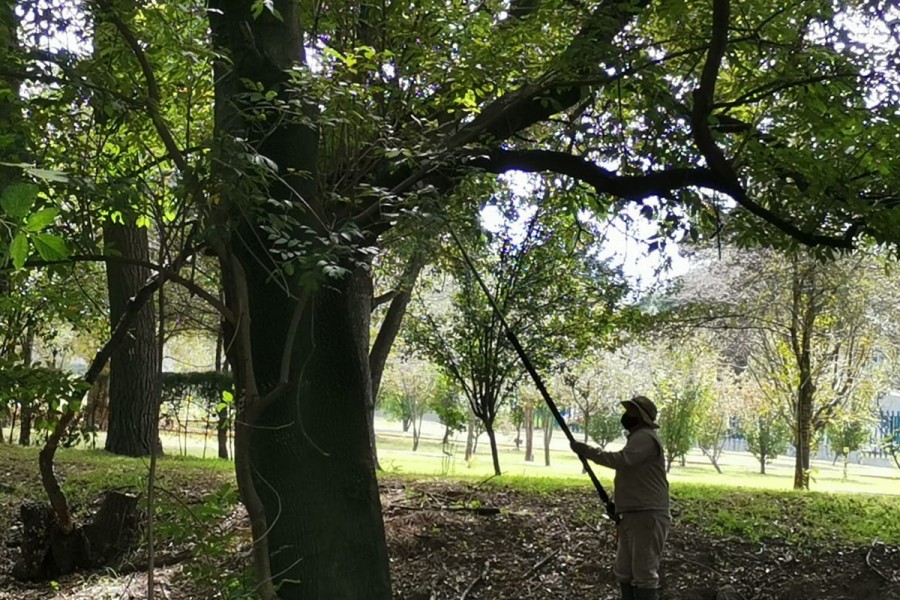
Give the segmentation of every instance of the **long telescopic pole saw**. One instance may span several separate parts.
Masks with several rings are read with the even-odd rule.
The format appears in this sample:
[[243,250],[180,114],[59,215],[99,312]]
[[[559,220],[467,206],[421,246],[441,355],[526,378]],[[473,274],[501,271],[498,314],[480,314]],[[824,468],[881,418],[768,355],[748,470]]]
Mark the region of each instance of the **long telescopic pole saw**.
[[[448,224],[448,230],[459,250],[468,268],[475,278],[500,322],[508,340],[517,354],[556,420],[570,443],[575,443],[575,439],[538,373],[520,343],[514,332],[507,322],[505,316],[482,278],[454,230]],[[584,469],[587,473],[607,511],[608,516],[616,523],[620,522],[620,517],[615,511],[614,504],[593,471],[585,457],[579,456]]]

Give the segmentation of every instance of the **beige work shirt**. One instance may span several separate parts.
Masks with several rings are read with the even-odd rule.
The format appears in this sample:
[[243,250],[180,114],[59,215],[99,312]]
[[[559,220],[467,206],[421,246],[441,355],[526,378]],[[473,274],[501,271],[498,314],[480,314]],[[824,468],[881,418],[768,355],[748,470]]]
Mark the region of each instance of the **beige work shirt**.
[[613,452],[602,451],[595,449],[590,458],[599,464],[615,470],[614,487],[614,500],[617,513],[652,510],[669,511],[669,493],[662,444],[655,429],[644,426],[636,429],[629,434],[625,445],[621,450]]

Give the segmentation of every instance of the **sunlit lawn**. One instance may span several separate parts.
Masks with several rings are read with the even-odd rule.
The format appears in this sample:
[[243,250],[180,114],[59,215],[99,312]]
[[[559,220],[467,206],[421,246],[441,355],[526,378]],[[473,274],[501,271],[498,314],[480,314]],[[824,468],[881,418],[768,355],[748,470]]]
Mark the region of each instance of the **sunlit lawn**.
[[[442,429],[437,423],[427,423],[418,451],[412,451],[412,434],[402,432],[399,423],[378,419],[376,423],[380,464],[386,472],[406,475],[447,476],[470,478],[490,478],[494,473],[487,436],[483,434],[479,439],[475,456],[471,461],[465,461],[465,434],[457,434],[448,445],[448,455],[442,452],[441,443]],[[726,452],[719,461],[723,474],[718,474],[710,462],[698,449],[688,455],[685,467],[676,461],[668,476],[673,484],[683,483],[779,490],[793,489],[794,457],[782,456],[766,466],[767,475],[760,475],[758,462],[748,453]],[[555,430],[551,445],[550,466],[545,466],[541,432],[535,432],[534,462],[524,461],[524,445],[517,451],[513,442],[514,432],[500,432],[498,436],[501,471],[507,476],[544,477],[570,479],[573,485],[590,485],[587,475],[581,472],[581,464],[570,450],[563,434]],[[845,480],[842,462],[834,465],[829,461],[814,461],[810,489],[826,492],[852,492],[900,495],[900,469],[849,464]],[[214,458],[218,455],[215,433],[182,435],[166,432],[161,437],[167,455]],[[594,470],[604,485],[612,487],[613,471],[594,465]],[[97,448],[103,448],[102,433],[95,442]],[[615,443],[609,448],[618,449],[622,443]]]
[[[494,473],[487,436],[481,435],[474,459],[468,463],[464,460],[465,438],[461,434],[449,445],[450,457],[441,452],[440,437],[422,437],[418,451],[412,452],[412,434],[400,432],[397,423],[381,423],[378,446],[380,464],[386,471],[409,474],[444,475],[488,478]],[[766,475],[761,475],[759,463],[749,453],[727,452],[720,459],[721,474],[717,473],[710,461],[698,449],[688,454],[685,467],[676,461],[669,474],[669,482],[780,490],[789,490],[793,488],[794,457],[782,456],[766,466]],[[535,462],[524,462],[524,446],[518,452],[512,442],[513,435],[500,435],[500,464],[503,475],[564,478],[590,485],[587,475],[582,472],[581,463],[569,449],[563,434],[557,431],[551,443],[550,466],[544,466],[544,451],[540,432],[536,432]],[[900,469],[849,463],[845,480],[841,461],[834,465],[829,461],[813,461],[810,487],[814,490],[826,492],[870,493],[900,495]],[[594,470],[604,485],[612,486],[613,471],[594,465]],[[618,449],[622,443],[612,444],[609,449]]]

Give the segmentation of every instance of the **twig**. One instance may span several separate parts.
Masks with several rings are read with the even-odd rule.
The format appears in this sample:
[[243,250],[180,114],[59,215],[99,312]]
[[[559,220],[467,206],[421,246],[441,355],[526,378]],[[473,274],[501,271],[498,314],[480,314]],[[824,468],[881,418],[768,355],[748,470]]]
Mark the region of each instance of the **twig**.
[[475,585],[481,581],[486,579],[489,569],[490,564],[490,560],[487,560],[482,571],[469,585],[464,591],[459,600],[465,600],[468,595]]
[[562,548],[558,548],[552,552],[533,566],[523,575],[523,580],[528,578],[545,565],[557,555],[558,555]]
[[500,513],[501,509],[497,507],[489,507],[479,506],[473,507],[461,506],[423,505],[417,506],[401,504],[392,504],[392,508],[414,511],[434,510],[437,511],[460,511],[473,512],[479,515],[495,515]]
[[865,561],[868,567],[881,577],[886,581],[893,584],[893,579],[885,575],[882,571],[872,564],[871,559],[871,554],[875,547],[880,541],[876,537],[866,555]]

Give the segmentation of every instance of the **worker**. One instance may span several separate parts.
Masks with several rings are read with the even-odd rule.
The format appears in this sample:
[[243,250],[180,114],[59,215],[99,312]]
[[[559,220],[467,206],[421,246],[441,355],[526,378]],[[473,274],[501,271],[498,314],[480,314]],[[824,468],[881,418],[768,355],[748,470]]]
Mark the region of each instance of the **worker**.
[[615,512],[619,515],[617,553],[614,574],[621,587],[623,600],[659,600],[659,566],[666,539],[670,530],[669,491],[662,443],[656,431],[657,407],[648,397],[636,396],[622,403],[625,410],[620,421],[628,433],[625,446],[620,451],[608,452],[573,440],[571,446],[573,451],[581,457],[615,470],[614,487]]

